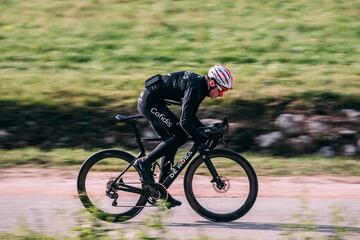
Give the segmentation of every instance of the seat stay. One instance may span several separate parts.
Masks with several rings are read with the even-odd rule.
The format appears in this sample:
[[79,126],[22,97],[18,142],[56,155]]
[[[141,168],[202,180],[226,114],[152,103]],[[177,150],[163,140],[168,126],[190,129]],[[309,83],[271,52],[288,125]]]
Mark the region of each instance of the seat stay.
[[114,187],[116,182],[118,182],[121,177],[126,173],[131,166],[133,166],[133,165],[136,160],[137,159],[133,159],[128,165],[117,177],[113,182],[110,187],[110,189]]

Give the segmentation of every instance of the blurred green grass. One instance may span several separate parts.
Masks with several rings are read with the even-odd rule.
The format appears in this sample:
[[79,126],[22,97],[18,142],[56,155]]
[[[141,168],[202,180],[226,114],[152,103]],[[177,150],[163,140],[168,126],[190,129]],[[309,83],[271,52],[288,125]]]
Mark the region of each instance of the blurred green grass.
[[359,70],[360,5],[359,1],[216,1],[114,1],[110,0],[98,1],[53,1],[34,0],[30,1],[0,1],[0,62],[1,100],[43,104],[48,105],[69,104],[82,106],[95,98],[110,96],[119,99],[118,103],[110,103],[104,107],[115,107],[124,106],[136,100],[136,96],[142,87],[144,79],[157,72],[164,73],[182,69],[186,69],[204,74],[212,63],[223,62],[233,70],[236,80],[235,90],[230,93],[226,100],[231,101],[238,98],[256,100],[266,97],[280,97],[312,91],[329,92],[350,95],[358,95],[360,91]]
[[[351,176],[360,176],[360,160],[337,157],[331,159],[317,156],[299,156],[290,158],[277,156],[269,156],[251,153],[242,153],[250,162],[255,169],[258,176],[280,176],[303,175],[328,175]],[[95,149],[91,150],[63,148],[59,148],[46,151],[36,148],[30,147],[28,148],[9,150],[0,150],[0,167],[32,166],[35,167],[57,167],[61,168],[65,167],[79,169],[80,165],[89,157],[97,151]],[[179,160],[185,153],[184,149],[177,154],[176,160]],[[223,168],[231,172],[233,165],[222,165]],[[136,156],[136,151],[131,153]]]
[[[12,133],[9,140],[20,144],[8,144],[9,148],[25,145],[24,149],[1,150],[1,166],[34,162],[38,164],[79,164],[79,159],[89,155],[88,150],[75,150],[62,148],[56,140],[67,137],[65,146],[83,147],[88,141],[97,149],[107,133],[116,131],[110,120],[114,112],[134,113],[137,96],[143,86],[144,79],[155,73],[164,73],[179,70],[189,70],[202,74],[214,63],[224,63],[232,69],[236,79],[235,91],[230,91],[224,99],[204,102],[205,107],[200,107],[200,112],[207,117],[230,115],[239,119],[248,118],[252,121],[268,122],[268,116],[263,116],[264,108],[281,108],[283,102],[291,102],[287,106],[303,109],[315,109],[332,113],[334,109],[347,108],[360,109],[360,69],[359,65],[360,27],[360,2],[336,0],[266,1],[261,0],[253,1],[205,0],[195,1],[156,1],[150,0],[128,1],[120,0],[56,1],[34,0],[28,1],[0,0],[0,127]],[[335,164],[339,163],[338,170],[358,175],[353,160],[323,160],[326,170],[331,172]],[[261,161],[270,168],[279,168],[279,174],[293,174],[293,170],[281,169],[281,159]],[[293,162],[300,163],[305,158],[298,158]],[[45,150],[40,147],[50,147],[54,148]],[[309,167],[316,163],[309,161]],[[351,164],[342,166],[347,161]]]

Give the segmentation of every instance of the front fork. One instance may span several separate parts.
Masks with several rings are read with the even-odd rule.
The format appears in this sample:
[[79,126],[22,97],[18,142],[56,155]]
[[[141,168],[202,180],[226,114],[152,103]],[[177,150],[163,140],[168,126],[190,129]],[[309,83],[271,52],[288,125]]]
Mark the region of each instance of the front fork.
[[223,189],[225,188],[225,184],[222,180],[215,168],[208,155],[209,154],[202,154],[201,156],[205,164],[209,170],[212,176],[212,180],[209,182],[214,183],[216,183],[216,187],[219,189]]

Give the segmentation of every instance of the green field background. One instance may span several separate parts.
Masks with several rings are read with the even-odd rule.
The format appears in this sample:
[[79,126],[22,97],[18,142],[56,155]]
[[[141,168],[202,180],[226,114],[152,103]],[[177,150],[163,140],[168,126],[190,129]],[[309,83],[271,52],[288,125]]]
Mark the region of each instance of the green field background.
[[290,109],[331,114],[343,108],[360,109],[360,1],[325,0],[273,1],[230,1],[226,0],[172,1],[117,1],[113,0],[73,1],[48,1],[42,0],[22,1],[0,0],[0,129],[7,133],[0,138],[2,155],[0,161],[9,164],[11,159],[26,158],[35,152],[41,155],[51,152],[58,157],[48,158],[65,161],[61,156],[71,156],[72,149],[96,149],[115,145],[102,143],[106,136],[119,134],[112,116],[119,112],[129,114],[136,113],[136,100],[145,79],[154,74],[187,69],[203,75],[213,63],[223,63],[230,67],[235,77],[235,88],[222,99],[205,101],[199,112],[200,117],[220,118],[229,115],[232,122],[255,121],[260,125],[281,112],[284,101]]

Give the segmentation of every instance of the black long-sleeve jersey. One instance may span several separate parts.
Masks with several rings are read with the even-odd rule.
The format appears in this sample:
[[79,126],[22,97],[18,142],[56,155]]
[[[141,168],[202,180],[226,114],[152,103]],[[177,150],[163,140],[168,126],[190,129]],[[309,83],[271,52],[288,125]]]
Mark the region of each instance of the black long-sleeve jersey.
[[186,71],[179,71],[162,75],[158,83],[150,87],[151,91],[156,93],[163,100],[168,103],[182,105],[180,121],[180,126],[191,136],[196,140],[201,141],[206,141],[206,136],[200,133],[196,128],[204,126],[196,116],[200,104],[209,93],[206,79],[202,76],[192,72]]

